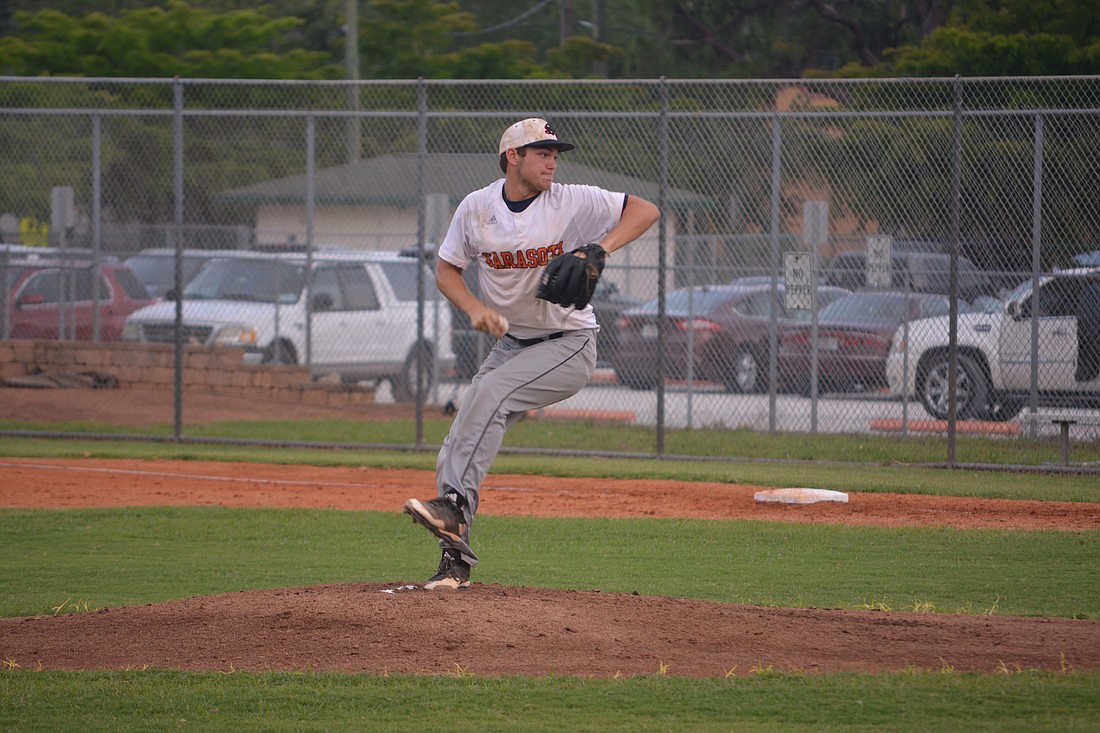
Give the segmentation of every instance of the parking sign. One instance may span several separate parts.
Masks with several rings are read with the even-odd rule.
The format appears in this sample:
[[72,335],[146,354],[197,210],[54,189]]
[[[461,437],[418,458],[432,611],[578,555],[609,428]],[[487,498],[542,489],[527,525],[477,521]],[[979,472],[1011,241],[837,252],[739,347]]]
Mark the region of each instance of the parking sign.
[[787,310],[813,310],[813,259],[810,253],[787,252],[784,256],[784,305]]
[[892,237],[888,235],[868,235],[866,239],[866,284],[870,287],[890,287],[892,283]]

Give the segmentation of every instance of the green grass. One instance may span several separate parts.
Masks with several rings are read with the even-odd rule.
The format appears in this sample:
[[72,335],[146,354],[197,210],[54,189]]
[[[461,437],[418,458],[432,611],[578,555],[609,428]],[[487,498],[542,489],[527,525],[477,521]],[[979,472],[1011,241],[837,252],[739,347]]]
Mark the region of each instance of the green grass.
[[[0,638],[0,730],[50,730],[489,731],[723,731],[1100,730],[1100,672],[970,674],[906,671],[883,674],[792,674],[764,669],[725,679],[686,679],[656,675],[614,680],[569,678],[493,678],[468,675],[402,676],[321,673],[45,672],[19,668],[19,661],[5,658]],[[1100,618],[1100,533],[826,526],[744,521],[548,519],[486,516],[479,517],[475,537],[482,558],[475,581],[641,593],[763,605]],[[65,613],[238,590],[322,583],[422,580],[438,560],[438,549],[397,513],[191,507],[0,511],[0,616]],[[867,440],[872,460],[865,464],[596,459],[512,454],[501,455],[493,471],[557,475],[666,478],[935,494],[1099,501],[1095,477],[952,470],[898,466],[890,453],[907,442]],[[320,450],[305,448],[4,438],[0,455],[28,460],[58,456],[135,457],[433,468],[435,451]],[[851,457],[862,439],[822,437],[815,450]],[[554,554],[529,539],[534,536],[555,536]],[[773,450],[804,450],[782,437]],[[586,435],[591,444],[606,447],[595,428]],[[769,452],[734,441],[730,450]]]
[[[550,519],[486,516],[479,517],[474,538],[483,560],[475,575],[479,582],[671,596],[779,607],[863,608],[1100,619],[1100,536],[1094,532],[1075,532],[855,527],[748,521]],[[40,511],[0,510],[0,615],[17,616],[142,604],[182,597],[319,583],[419,581],[435,568],[439,550],[400,513],[291,509],[248,510],[213,507],[158,507]],[[555,537],[553,552],[530,537]]]
[[[945,436],[863,434],[859,435],[770,433],[746,429],[724,430],[702,428],[691,430],[667,430],[663,455],[745,459],[850,462],[885,465],[944,463],[947,459],[947,441]],[[415,420],[332,420],[232,421],[186,428],[184,437],[190,439],[248,440],[371,445],[415,446],[416,440]],[[650,455],[656,454],[656,437],[652,428],[598,424],[587,421],[522,420],[508,431],[505,448],[574,451],[595,451]],[[1036,439],[957,436],[956,461],[960,463],[1039,466],[1053,464],[1061,458],[1055,439]],[[0,421],[0,431],[40,431],[113,434],[139,434],[163,438],[173,435],[171,423],[138,429],[94,423],[39,425]],[[426,418],[423,423],[423,444],[430,447],[440,445],[452,421],[448,418]],[[1074,443],[1070,452],[1075,461],[1100,454],[1100,441]]]
[[520,731],[535,733],[641,731],[932,731],[1037,731],[1096,730],[1100,716],[1099,675],[1026,672],[1000,675],[920,673],[805,675],[767,673],[718,679],[695,680],[656,676],[625,679],[425,677],[319,674],[198,674],[132,671],[109,673],[0,673],[0,729],[27,731],[253,731],[446,731],[467,732]]

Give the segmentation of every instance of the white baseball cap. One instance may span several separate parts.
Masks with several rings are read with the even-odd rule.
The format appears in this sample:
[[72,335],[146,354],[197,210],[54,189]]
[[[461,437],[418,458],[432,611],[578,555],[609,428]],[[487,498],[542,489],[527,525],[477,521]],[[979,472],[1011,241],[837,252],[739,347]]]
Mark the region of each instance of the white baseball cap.
[[575,145],[560,141],[553,130],[545,119],[537,118],[528,118],[515,123],[506,129],[500,141],[498,153],[502,154],[509,149],[527,147],[556,147],[562,152],[574,149]]

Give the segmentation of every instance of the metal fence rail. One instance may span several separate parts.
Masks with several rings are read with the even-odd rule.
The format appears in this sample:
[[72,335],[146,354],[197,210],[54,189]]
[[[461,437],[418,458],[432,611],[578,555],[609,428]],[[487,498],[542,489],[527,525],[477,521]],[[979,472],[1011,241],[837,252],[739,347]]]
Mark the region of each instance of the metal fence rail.
[[[1059,437],[1072,424],[1072,439],[1100,439],[1100,266],[1100,220],[1100,77],[772,81],[733,80],[304,82],[0,77],[0,239],[15,246],[0,250],[2,337],[73,340],[81,317],[96,320],[88,338],[103,340],[103,309],[119,311],[120,283],[113,277],[78,295],[73,270],[118,262],[158,248],[172,279],[153,295],[189,288],[190,263],[217,254],[203,298],[162,302],[134,317],[121,339],[171,338],[179,353],[192,342],[239,348],[258,364],[300,364],[315,378],[378,383],[377,401],[416,400],[417,406],[457,405],[487,343],[436,295],[429,266],[417,276],[464,194],[498,177],[494,145],[504,127],[521,116],[544,115],[578,148],[564,156],[556,178],[645,196],[662,207],[662,222],[614,259],[595,307],[601,323],[599,370],[593,384],[556,409],[575,415],[612,415],[653,429],[658,454],[667,428],[742,428],[771,432],[949,434],[948,462],[967,461],[954,453],[957,432],[983,429],[1012,438]],[[259,273],[265,259],[291,264],[293,287]],[[351,267],[372,252],[388,252],[398,263]],[[190,384],[181,355],[175,361],[177,394]],[[178,437],[185,437],[178,394],[172,414]],[[217,282],[217,268],[241,282]],[[142,399],[119,391],[104,400]]]

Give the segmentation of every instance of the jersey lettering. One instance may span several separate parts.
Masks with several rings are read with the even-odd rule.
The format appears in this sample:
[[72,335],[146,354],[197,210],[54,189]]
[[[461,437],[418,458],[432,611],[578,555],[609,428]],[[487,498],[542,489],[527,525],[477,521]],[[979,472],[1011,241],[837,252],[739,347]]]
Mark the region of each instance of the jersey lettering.
[[564,253],[564,242],[559,242],[553,245],[517,251],[486,252],[481,255],[483,261],[490,268],[499,270],[506,269],[526,269],[546,266],[550,259]]

